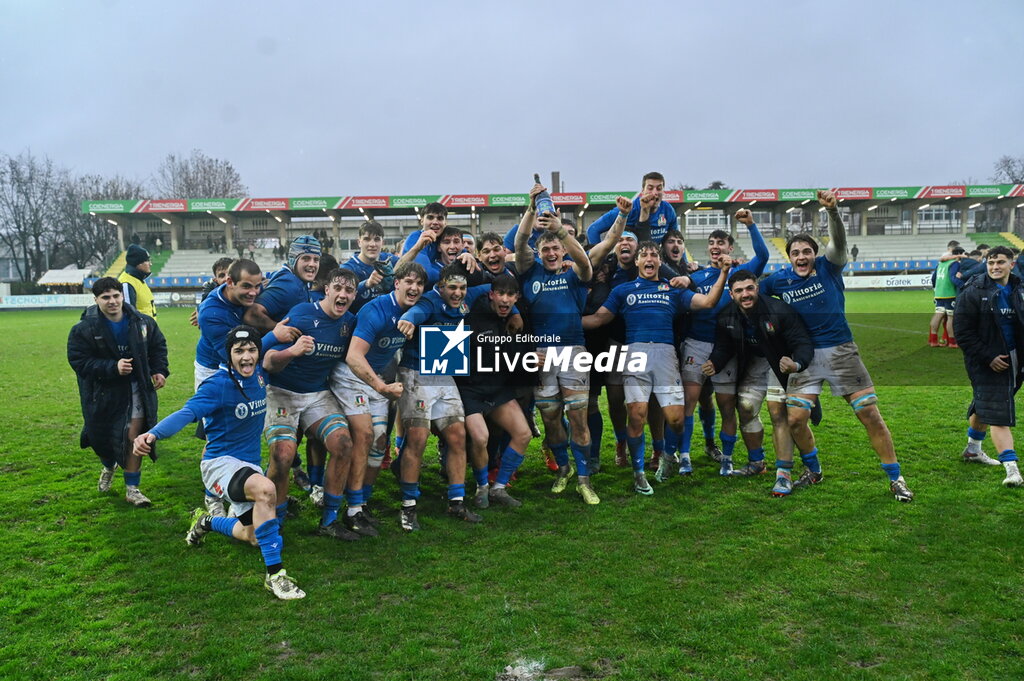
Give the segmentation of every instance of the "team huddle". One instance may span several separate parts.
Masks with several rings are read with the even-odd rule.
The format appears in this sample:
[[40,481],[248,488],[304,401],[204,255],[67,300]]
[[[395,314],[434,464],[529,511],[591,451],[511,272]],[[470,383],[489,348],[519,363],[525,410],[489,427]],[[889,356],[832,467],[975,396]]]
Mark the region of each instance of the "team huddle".
[[[149,505],[139,488],[142,456],[156,457],[157,443],[197,422],[206,443],[200,468],[206,501],[193,512],[185,542],[198,546],[211,531],[257,545],[266,565],[265,587],[280,599],[305,596],[282,565],[282,530],[289,508],[289,475],[294,475],[321,511],[317,534],[347,542],[378,535],[379,521],[368,505],[381,469],[391,469],[400,490],[399,524],[407,532],[419,531],[420,474],[430,434],[436,435],[442,474],[447,480],[448,516],[461,522],[481,522],[480,508],[521,506],[510,490],[541,416],[543,448],[553,474],[552,493],[561,494],[573,483],[583,504],[600,504],[597,486],[605,417],[598,403],[603,387],[616,443],[615,464],[633,468],[632,491],[643,496],[655,494],[647,471],[660,485],[693,472],[691,442],[699,413],[707,454],[718,462],[722,476],[756,476],[768,472],[760,413],[766,400],[771,420],[776,475],[769,492],[781,498],[824,480],[813,430],[823,383],[849,403],[880,460],[889,491],[898,501],[912,501],[872,384],[846,321],[842,270],[847,261],[846,234],[831,192],[818,192],[829,219],[830,241],[822,248],[809,234],[793,235],[785,246],[791,265],[762,278],[770,253],[748,209],[736,212],[755,246],[750,261],[734,262],[732,235],[717,230],[708,237],[706,267],[689,262],[660,173],[647,174],[637,199],[617,198],[617,206],[589,227],[584,248],[571,221],[535,207],[545,188],[536,184],[521,222],[505,235],[487,232],[471,243],[461,230],[448,226],[445,206],[428,203],[398,256],[384,252],[384,229],[372,220],[359,227],[359,252],[339,267],[311,235],[291,242],[286,266],[266,277],[253,260],[217,261],[215,281],[198,309],[194,397],[157,423],[155,393],[169,376],[166,344],[154,320],[124,303],[119,281],[103,277],[92,287],[96,301],[71,332],[67,355],[79,378],[85,421],[81,445],[94,447],[103,464],[99,489],[109,491],[116,466],[123,468],[129,503]],[[438,375],[421,371],[419,328],[444,329],[451,346],[466,341],[480,357],[533,357],[498,374]],[[971,420],[972,457],[987,425],[1012,426],[1012,396],[1009,416],[980,410]],[[735,446],[742,437],[747,461],[734,463]],[[624,355],[631,361],[591,362],[580,359]],[[1005,362],[1017,375],[1015,348]],[[263,462],[261,437],[269,447],[269,462]],[[795,452],[803,464],[798,477],[793,470]],[[715,440],[716,404],[722,422]],[[972,335],[956,329],[961,345]]]

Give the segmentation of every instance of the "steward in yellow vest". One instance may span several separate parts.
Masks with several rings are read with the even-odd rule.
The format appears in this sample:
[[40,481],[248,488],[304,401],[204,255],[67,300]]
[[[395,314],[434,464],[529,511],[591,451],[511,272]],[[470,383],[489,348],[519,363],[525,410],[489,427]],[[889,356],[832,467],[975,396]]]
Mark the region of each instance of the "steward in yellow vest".
[[153,294],[144,280],[150,275],[152,266],[150,256],[147,250],[136,244],[130,244],[126,253],[127,267],[117,279],[123,284],[125,302],[133,306],[140,312],[154,318],[157,314]]

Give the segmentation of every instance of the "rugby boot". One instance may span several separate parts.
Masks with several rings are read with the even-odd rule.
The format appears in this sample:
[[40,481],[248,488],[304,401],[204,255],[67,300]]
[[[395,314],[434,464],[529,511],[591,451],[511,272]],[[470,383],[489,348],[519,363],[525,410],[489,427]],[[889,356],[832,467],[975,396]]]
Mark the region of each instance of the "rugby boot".
[[[903,477],[901,476],[896,480],[890,482],[890,490],[893,494],[896,500],[902,502],[911,502],[915,496],[909,489]],[[1018,481],[1020,477],[1018,473]]]
[[264,585],[267,590],[280,600],[295,600],[304,598],[306,594],[297,585],[294,579],[287,575],[286,571],[283,569],[273,575],[269,574],[266,575]]

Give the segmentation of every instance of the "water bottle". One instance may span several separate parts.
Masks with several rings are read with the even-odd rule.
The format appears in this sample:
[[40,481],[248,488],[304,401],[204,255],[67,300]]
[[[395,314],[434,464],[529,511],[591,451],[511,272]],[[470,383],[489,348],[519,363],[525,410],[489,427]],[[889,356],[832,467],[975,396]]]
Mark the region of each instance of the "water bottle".
[[[545,190],[536,196],[535,202],[536,206],[536,211],[540,216],[546,213],[555,214],[555,207],[549,192]],[[536,184],[540,184],[540,179],[539,174],[534,174],[534,179]]]

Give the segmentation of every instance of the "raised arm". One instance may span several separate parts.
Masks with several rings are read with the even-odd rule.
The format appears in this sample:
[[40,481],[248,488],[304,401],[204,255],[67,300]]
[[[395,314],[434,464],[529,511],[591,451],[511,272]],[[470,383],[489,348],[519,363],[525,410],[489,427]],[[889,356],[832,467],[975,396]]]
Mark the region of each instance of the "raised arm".
[[752,213],[747,209],[741,209],[736,212],[735,216],[736,220],[746,226],[750,234],[754,251],[754,256],[749,263],[754,272],[758,275],[762,274],[767,263],[770,257],[770,252],[768,247],[756,224],[754,222]]
[[837,200],[831,191],[819,190],[817,194],[819,202],[826,209],[829,219],[829,234],[830,238],[824,253],[829,262],[839,267],[843,266],[848,262],[847,245],[847,238],[845,228],[838,211]]
[[601,241],[592,247],[589,253],[589,258],[592,265],[596,265],[601,262],[611,253],[625,229],[626,221],[632,204],[626,197],[618,196],[616,201],[619,212],[614,222]]
[[262,364],[265,370],[271,373],[276,373],[281,371],[288,366],[294,358],[307,354],[311,354],[315,349],[315,339],[311,336],[303,335],[298,338],[294,344],[287,348],[276,350],[268,350],[264,356]]
[[404,252],[395,265],[395,270],[404,263],[414,261],[421,251],[429,244],[434,242],[436,235],[430,230],[423,230],[420,235],[419,239],[410,247]]
[[537,183],[530,191],[530,202],[519,224],[515,237],[514,245],[516,270],[523,274],[533,265],[535,257],[533,250],[529,245],[529,241],[536,218],[535,203],[536,196],[545,189]]

